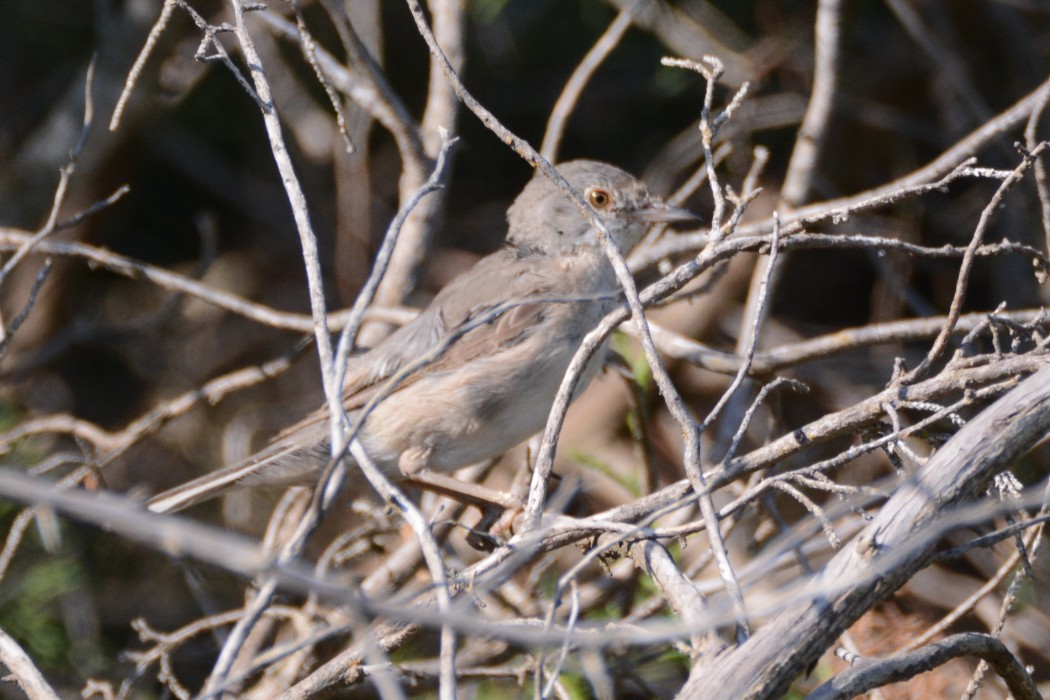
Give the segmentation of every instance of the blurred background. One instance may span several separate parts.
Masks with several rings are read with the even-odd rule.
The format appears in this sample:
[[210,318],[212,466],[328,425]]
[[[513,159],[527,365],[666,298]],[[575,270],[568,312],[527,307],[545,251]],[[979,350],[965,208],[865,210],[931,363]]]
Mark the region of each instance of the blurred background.
[[[257,106],[220,62],[195,62],[201,32],[178,7],[149,58],[116,132],[107,129],[118,96],[162,5],[154,0],[68,0],[62,4],[7,0],[0,5],[0,229],[34,232],[47,222],[60,173],[80,135],[87,69],[94,56],[93,119],[58,218],[64,221],[128,185],[120,200],[48,239],[88,244],[187,276],[278,310],[310,313],[299,241]],[[699,167],[702,155],[696,129],[706,84],[697,74],[660,66],[660,57],[717,55],[727,67],[715,101],[721,105],[747,80],[749,96],[718,138],[732,148],[719,168],[724,182],[739,188],[758,144],[770,150],[759,197],[745,222],[765,217],[775,208],[813,82],[815,1],[468,0],[463,35],[462,77],[472,94],[518,135],[539,146],[554,102],[579,61],[626,6],[637,20],[586,86],[569,120],[559,157],[609,160],[641,176],[661,195],[669,194]],[[797,205],[857,193],[918,169],[1035,88],[1050,67],[1050,6],[1037,0],[955,0],[951,3],[865,0],[844,3],[840,71],[831,120],[811,185]],[[230,371],[289,353],[302,334],[273,328],[72,257],[55,256],[54,267],[0,364],[0,418],[8,431],[34,417],[69,415],[115,433],[166,400]],[[192,619],[202,589],[223,608],[237,603],[239,592],[220,572],[180,570],[165,557],[87,528],[63,524],[61,549],[50,555],[32,538],[0,586],[0,626],[20,640],[54,681],[78,689],[86,676],[124,674],[118,652],[138,644],[128,621],[140,615],[162,630]],[[259,20],[252,25],[319,240],[330,309],[348,307],[370,270],[370,259],[400,201],[401,159],[393,137],[347,100],[345,107],[357,153],[347,155],[329,101],[295,43]],[[958,262],[832,250],[795,252],[783,269],[763,341],[769,345],[878,321],[944,314],[954,289]],[[98,486],[124,492],[155,492],[230,462],[322,403],[316,355],[312,347],[288,373],[209,405],[205,402],[138,440],[107,466]],[[529,167],[462,108],[448,128],[459,136],[436,236],[396,304],[417,307],[473,261],[501,245],[506,207],[531,175]],[[625,415],[632,400],[619,378],[605,377],[579,405],[560,453],[562,461],[590,466],[582,512],[613,504],[630,491],[613,473],[632,455]],[[997,181],[966,180],[944,192],[911,199],[824,229],[884,236],[929,245],[966,245]],[[354,26],[413,119],[421,119],[431,79],[429,55],[404,3],[393,0],[346,0]],[[896,355],[920,357],[926,346],[881,348],[799,368],[795,375],[814,383],[809,397],[785,396],[774,431],[793,428],[886,384]],[[754,261],[739,255],[706,298],[656,314],[681,333],[721,350],[733,351]],[[1026,258],[1006,256],[979,262],[965,310],[1037,308],[1046,298]],[[64,469],[98,455],[95,448],[60,431],[9,444],[5,463],[29,466],[65,457]],[[999,215],[987,240],[1009,238],[1045,250],[1038,202],[1029,182]],[[649,395],[657,487],[681,478],[676,428]],[[681,365],[675,377],[699,414],[710,408],[729,378]],[[8,322],[23,308],[43,257],[31,256],[2,283],[0,305]],[[301,12],[316,42],[342,63],[346,58],[337,31],[320,3],[302,1]],[[983,167],[1015,168],[1020,128],[1013,128],[978,153]],[[192,6],[208,22],[228,21],[225,3],[201,1]],[[710,221],[711,197],[705,186],[684,204]],[[180,667],[189,677],[207,670],[211,659],[187,656]],[[1046,647],[1027,656],[1047,678]],[[286,3],[274,1],[269,12],[295,22]],[[8,523],[18,508],[4,502],[0,515]],[[872,474],[890,469],[873,457]],[[201,517],[224,518],[218,505]]]

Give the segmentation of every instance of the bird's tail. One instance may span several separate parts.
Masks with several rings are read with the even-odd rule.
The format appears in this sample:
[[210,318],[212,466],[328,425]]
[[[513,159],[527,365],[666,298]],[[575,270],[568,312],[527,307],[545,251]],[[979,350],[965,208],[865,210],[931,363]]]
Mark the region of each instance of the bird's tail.
[[306,483],[317,478],[327,461],[327,443],[306,447],[294,441],[278,441],[241,462],[207,474],[156,495],[147,501],[147,509],[157,513],[167,513],[176,512],[216,497],[230,489],[242,486],[287,486]]

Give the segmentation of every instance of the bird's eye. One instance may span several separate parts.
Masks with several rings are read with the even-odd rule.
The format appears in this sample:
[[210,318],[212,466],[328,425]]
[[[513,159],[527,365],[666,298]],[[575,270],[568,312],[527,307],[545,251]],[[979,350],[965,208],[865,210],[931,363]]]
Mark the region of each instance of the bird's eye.
[[612,202],[612,194],[607,190],[599,188],[592,188],[587,190],[586,194],[588,203],[592,206],[599,210],[608,208]]

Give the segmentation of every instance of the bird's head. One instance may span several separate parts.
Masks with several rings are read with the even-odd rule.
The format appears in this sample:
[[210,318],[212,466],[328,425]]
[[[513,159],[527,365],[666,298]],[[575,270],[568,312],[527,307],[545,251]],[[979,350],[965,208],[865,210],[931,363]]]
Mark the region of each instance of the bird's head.
[[[649,193],[644,184],[625,171],[606,163],[590,160],[576,160],[557,165],[558,171],[589,206],[625,255],[639,242],[651,224],[693,221],[699,218],[690,212],[667,204]],[[542,173],[537,172],[508,210],[507,217],[509,226],[507,240],[512,244],[554,253],[575,249],[582,245],[594,245],[596,241],[593,231],[576,204],[568,198]]]

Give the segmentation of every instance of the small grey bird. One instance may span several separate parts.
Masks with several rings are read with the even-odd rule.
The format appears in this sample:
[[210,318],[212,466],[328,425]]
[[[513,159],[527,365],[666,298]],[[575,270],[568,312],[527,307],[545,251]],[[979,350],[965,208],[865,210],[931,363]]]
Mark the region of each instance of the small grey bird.
[[[616,276],[592,229],[575,204],[538,172],[508,209],[507,246],[481,260],[441,290],[423,312],[367,352],[349,361],[343,399],[352,423],[356,414],[392,375],[428,352],[466,323],[500,307],[507,310],[461,335],[435,360],[410,375],[369,414],[357,438],[386,476],[396,480],[409,479],[425,470],[446,472],[496,457],[543,429],[560,383],[584,335],[621,301]],[[315,481],[330,460],[329,426],[325,408],[280,433],[268,447],[241,463],[204,476],[156,496],[147,503],[154,512],[176,511],[215,496],[232,486],[287,485]],[[632,249],[652,224],[691,221],[697,216],[652,197],[642,183],[619,168],[598,161],[578,160],[559,165],[558,171],[592,208],[624,254]],[[576,394],[581,394],[604,361],[605,347],[592,358],[580,379]]]

